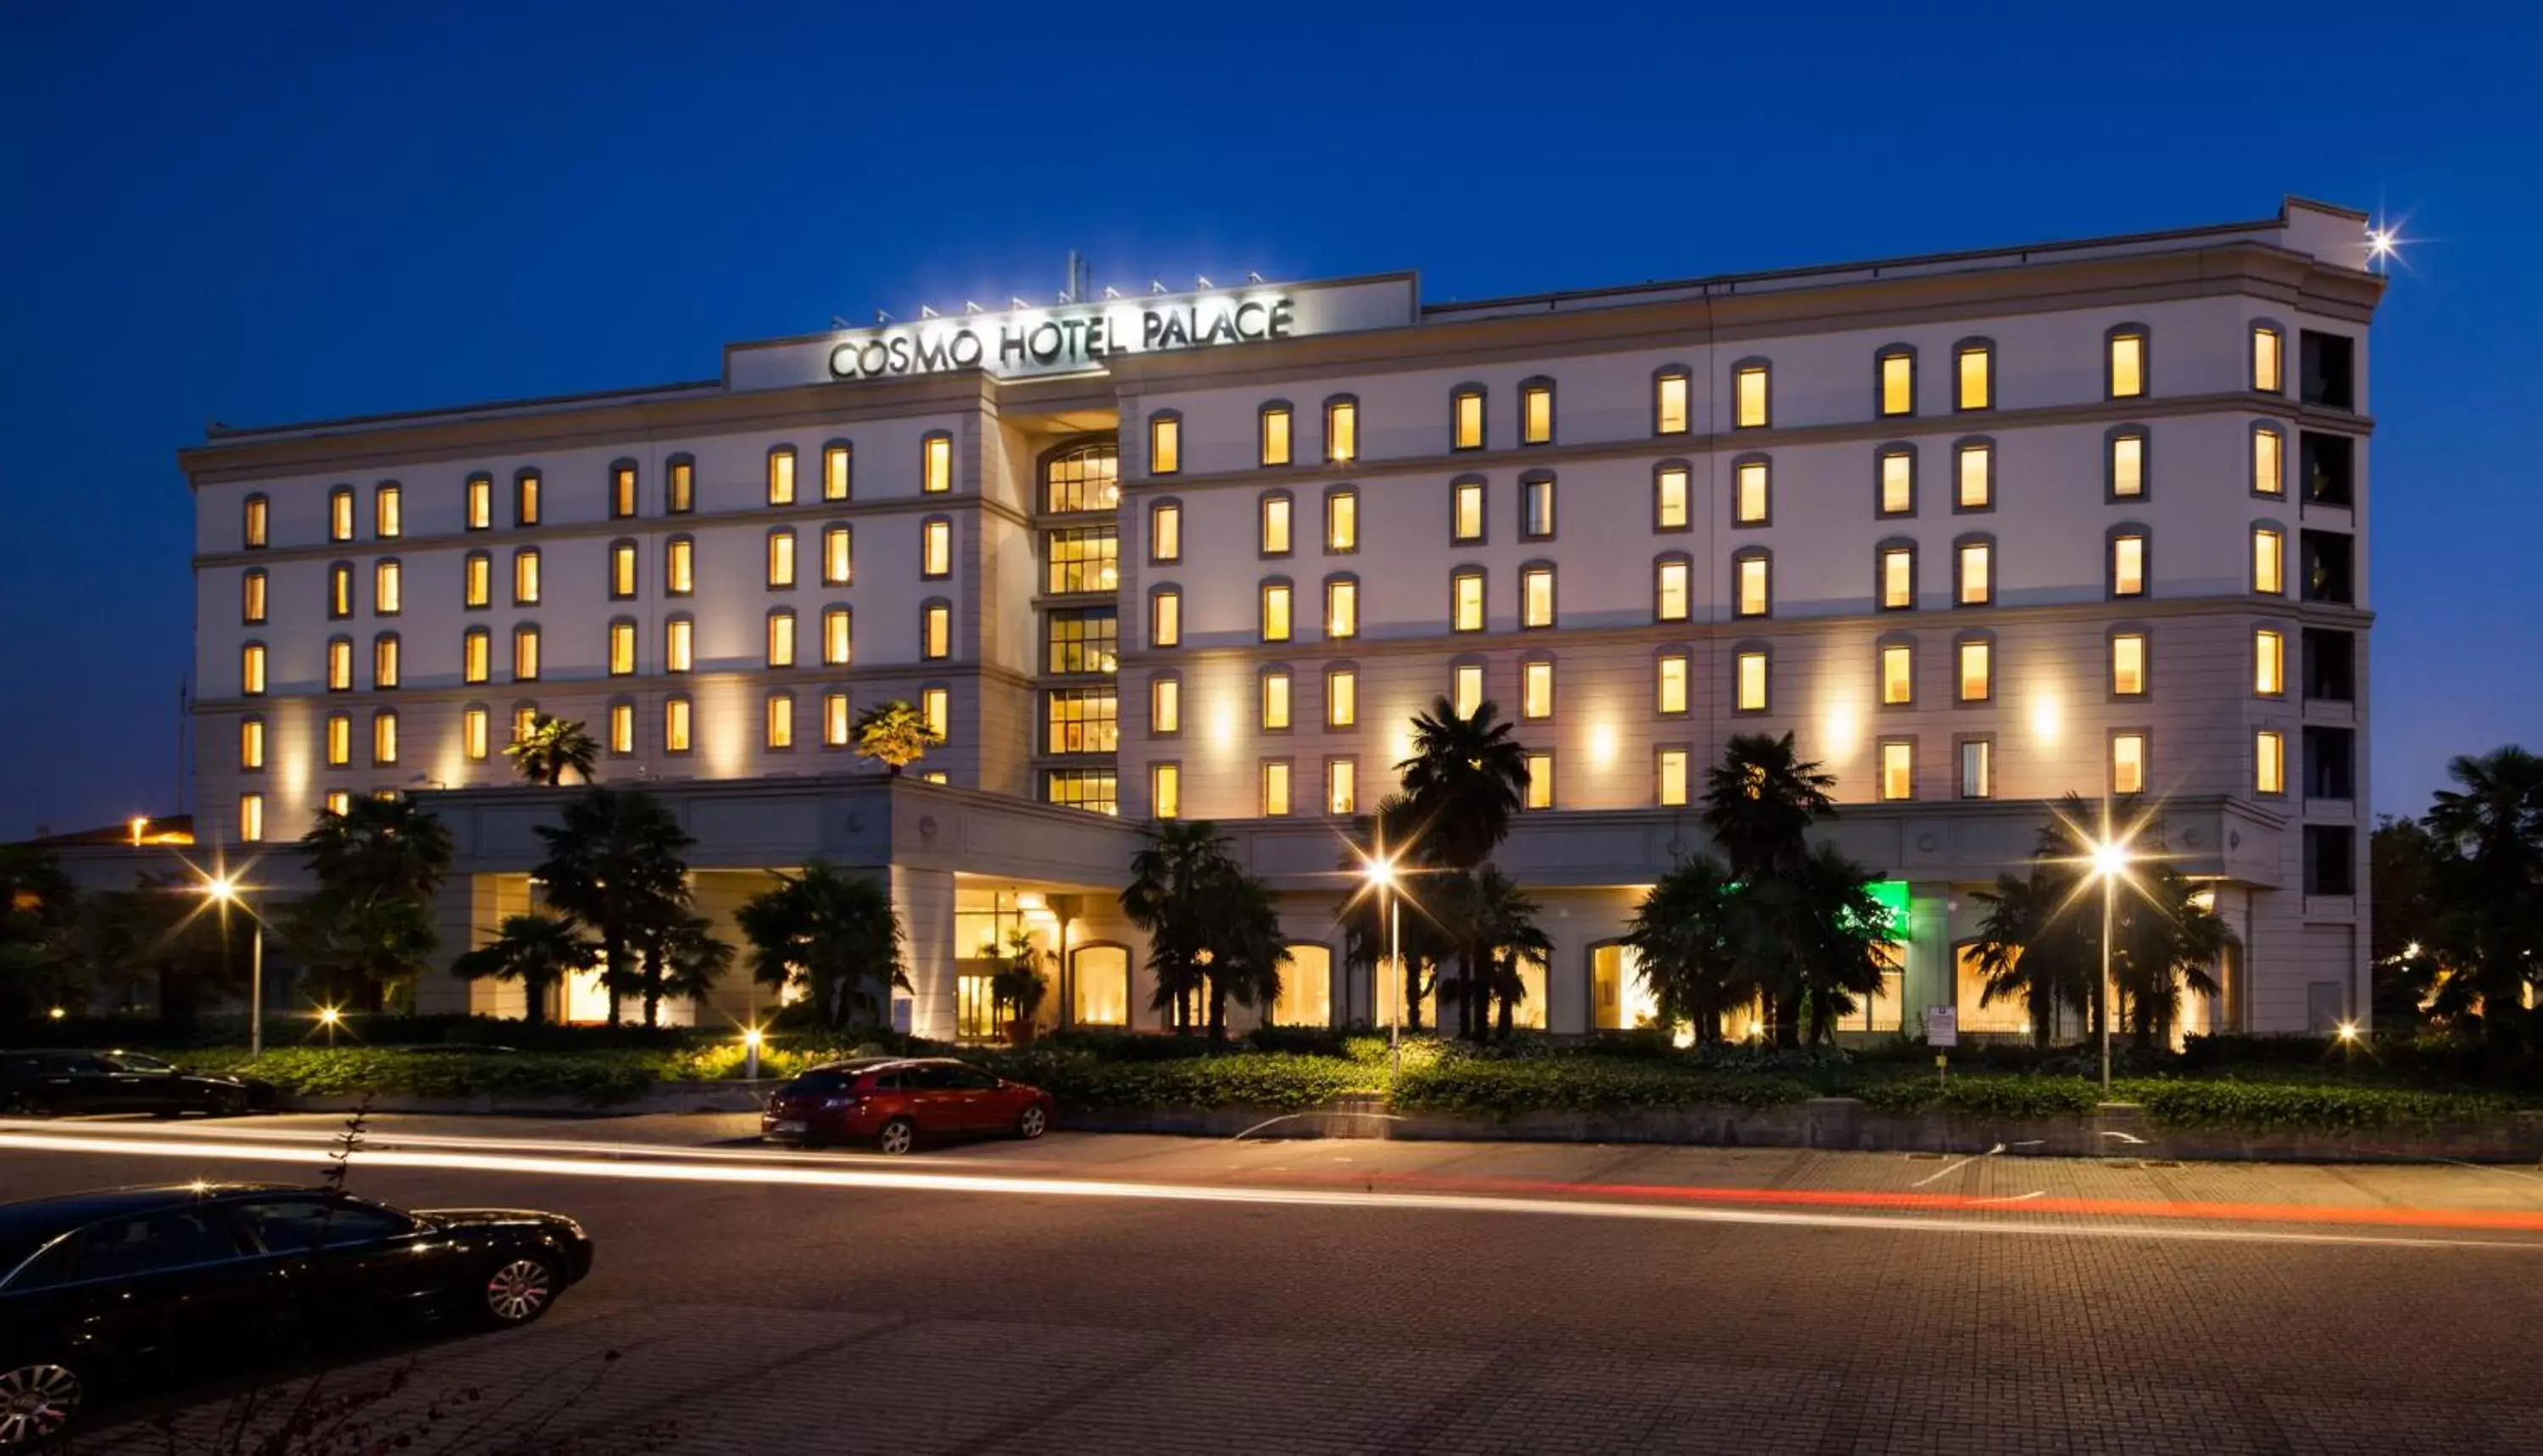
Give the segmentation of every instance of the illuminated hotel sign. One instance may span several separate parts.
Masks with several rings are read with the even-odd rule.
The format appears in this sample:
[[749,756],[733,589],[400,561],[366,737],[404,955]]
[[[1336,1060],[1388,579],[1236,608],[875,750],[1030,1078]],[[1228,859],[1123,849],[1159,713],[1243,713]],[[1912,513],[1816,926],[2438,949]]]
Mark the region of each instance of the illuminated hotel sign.
[[1004,379],[1094,371],[1122,356],[1225,347],[1357,330],[1404,327],[1419,316],[1412,274],[1390,274],[1356,279],[1245,288],[962,315],[730,347],[727,354],[727,387],[741,390],[831,382],[881,380],[975,370]]

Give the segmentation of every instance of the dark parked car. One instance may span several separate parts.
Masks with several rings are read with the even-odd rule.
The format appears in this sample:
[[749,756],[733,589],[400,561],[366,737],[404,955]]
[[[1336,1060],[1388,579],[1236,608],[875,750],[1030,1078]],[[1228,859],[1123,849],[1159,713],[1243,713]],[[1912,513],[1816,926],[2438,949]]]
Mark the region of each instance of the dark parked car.
[[197,1184],[98,1192],[0,1205],[0,1448],[42,1441],[81,1421],[103,1396],[190,1363],[340,1347],[400,1318],[455,1317],[492,1329],[533,1321],[591,1267],[592,1244],[578,1223],[556,1214],[495,1209],[405,1211],[354,1197],[294,1187]]
[[1050,1095],[1035,1087],[1003,1079],[952,1059],[860,1058],[809,1069],[773,1093],[762,1116],[763,1139],[811,1145],[840,1140],[872,1140],[883,1153],[908,1153],[920,1137],[1008,1134],[1032,1140],[1046,1132],[1054,1109]]
[[209,1115],[231,1115],[273,1104],[273,1088],[251,1077],[189,1073],[161,1059],[141,1053],[121,1050],[0,1050],[0,1112],[47,1115],[96,1112],[145,1112],[168,1118],[193,1111]]

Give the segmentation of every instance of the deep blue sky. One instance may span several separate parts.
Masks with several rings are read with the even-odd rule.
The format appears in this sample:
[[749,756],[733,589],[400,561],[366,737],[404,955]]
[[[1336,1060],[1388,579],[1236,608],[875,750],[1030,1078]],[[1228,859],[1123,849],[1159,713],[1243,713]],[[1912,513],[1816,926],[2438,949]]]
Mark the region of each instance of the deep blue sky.
[[792,7],[10,5],[0,19],[0,413],[1,837],[105,822],[171,804],[176,688],[189,663],[191,501],[172,455],[211,419],[251,423],[713,376],[724,342],[822,328],[830,317],[1056,289],[1065,249],[1089,251],[1101,279],[1334,275],[1414,267],[1434,300],[2262,217],[2290,192],[2396,214],[2418,238],[2379,317],[2374,363],[2374,801],[2383,810],[2422,810],[2450,754],[2543,738],[2543,491],[2533,425],[2543,385],[2541,26],[2505,5],[2081,6],[1468,4],[1444,8],[1201,6],[1137,14],[1099,7],[848,4]]

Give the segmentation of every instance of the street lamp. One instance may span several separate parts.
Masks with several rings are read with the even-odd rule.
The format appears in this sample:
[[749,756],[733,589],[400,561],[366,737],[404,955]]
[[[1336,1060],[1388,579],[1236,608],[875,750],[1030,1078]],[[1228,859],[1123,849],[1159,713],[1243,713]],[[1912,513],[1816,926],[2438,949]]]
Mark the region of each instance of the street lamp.
[[760,1028],[754,1025],[745,1028],[743,1038],[745,1057],[744,1080],[755,1081],[760,1077],[760,1059],[763,1040],[763,1035]]
[[1390,1078],[1400,1075],[1402,1001],[1405,991],[1405,977],[1400,949],[1400,895],[1397,891],[1395,861],[1390,857],[1378,856],[1364,858],[1364,875],[1369,885],[1383,896],[1389,930],[1389,959],[1396,982],[1389,999]]
[[2091,845],[2090,862],[2093,876],[2101,880],[2103,887],[2101,947],[2101,1086],[2106,1100],[2112,1087],[2112,1047],[2111,1025],[2117,1007],[2113,970],[2113,947],[2116,893],[2119,881],[2124,878],[2133,858],[2123,840],[2106,839]]
[[206,879],[201,888],[209,901],[225,910],[234,903],[246,909],[252,926],[251,994],[251,1060],[261,1057],[263,1041],[263,928],[261,920],[245,902],[242,886],[227,875],[216,875]]

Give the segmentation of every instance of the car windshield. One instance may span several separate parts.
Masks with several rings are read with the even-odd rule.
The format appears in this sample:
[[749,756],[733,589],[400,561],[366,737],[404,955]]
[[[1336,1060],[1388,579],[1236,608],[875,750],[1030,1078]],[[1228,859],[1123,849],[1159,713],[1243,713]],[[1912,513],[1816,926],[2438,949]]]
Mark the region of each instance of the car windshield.
[[143,1071],[175,1071],[173,1064],[147,1054],[117,1049],[110,1053],[108,1059],[128,1070]]

